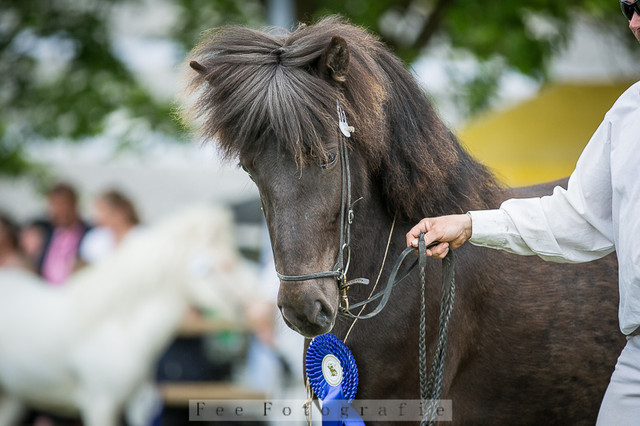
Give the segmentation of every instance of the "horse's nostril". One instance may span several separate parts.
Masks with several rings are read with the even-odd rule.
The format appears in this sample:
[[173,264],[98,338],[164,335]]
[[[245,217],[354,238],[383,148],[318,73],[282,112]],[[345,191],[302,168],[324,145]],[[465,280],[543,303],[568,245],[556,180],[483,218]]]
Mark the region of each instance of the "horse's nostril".
[[330,317],[324,312],[322,311],[317,315],[316,319],[316,323],[319,327],[324,328],[328,327],[330,325],[331,321]]
[[316,301],[315,304],[316,310],[316,314],[313,322],[318,326],[322,328],[328,327],[332,323],[331,314],[326,307],[321,301]]

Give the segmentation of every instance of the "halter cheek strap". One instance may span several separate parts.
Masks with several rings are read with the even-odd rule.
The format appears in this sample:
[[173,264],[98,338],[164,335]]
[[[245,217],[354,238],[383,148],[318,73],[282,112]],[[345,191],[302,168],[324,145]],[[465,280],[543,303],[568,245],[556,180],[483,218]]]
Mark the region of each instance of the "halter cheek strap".
[[346,114],[337,101],[338,122],[341,133],[340,142],[341,182],[341,204],[340,213],[341,217],[340,224],[340,244],[336,263],[333,270],[299,275],[285,275],[276,270],[278,278],[283,281],[303,281],[321,278],[328,278],[333,277],[338,281],[338,285],[341,291],[352,285],[361,284],[368,284],[369,280],[365,278],[358,278],[351,280],[346,279],[350,263],[350,237],[351,225],[355,217],[353,207],[358,200],[351,202],[351,181],[349,156],[346,138],[349,138],[354,130],[346,121]]

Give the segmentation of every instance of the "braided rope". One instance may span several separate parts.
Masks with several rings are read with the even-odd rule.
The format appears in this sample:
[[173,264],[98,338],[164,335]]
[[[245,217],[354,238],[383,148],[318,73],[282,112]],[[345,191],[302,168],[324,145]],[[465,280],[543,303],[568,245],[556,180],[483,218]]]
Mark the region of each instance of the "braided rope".
[[421,311],[419,344],[420,388],[422,403],[427,406],[420,426],[431,426],[436,424],[436,412],[442,393],[444,371],[449,325],[455,298],[455,279],[454,268],[455,264],[453,250],[449,251],[442,263],[442,288],[440,306],[438,341],[428,380],[425,379],[427,375],[426,360],[426,313],[425,290],[426,282],[425,278],[426,256],[426,247],[424,242],[423,235],[421,235],[419,245],[421,292]]
[[[421,259],[419,271],[421,286],[420,297],[421,305],[419,331],[419,340],[418,344],[419,348],[419,365],[420,387],[421,399],[423,402],[428,399],[429,392],[429,388],[427,380],[427,366],[426,353],[426,313],[425,290],[425,285],[426,281],[425,274],[425,268]],[[421,235],[419,247],[419,253],[420,259],[425,258],[425,264],[426,262],[426,247],[424,247],[424,254],[423,251],[424,241]]]

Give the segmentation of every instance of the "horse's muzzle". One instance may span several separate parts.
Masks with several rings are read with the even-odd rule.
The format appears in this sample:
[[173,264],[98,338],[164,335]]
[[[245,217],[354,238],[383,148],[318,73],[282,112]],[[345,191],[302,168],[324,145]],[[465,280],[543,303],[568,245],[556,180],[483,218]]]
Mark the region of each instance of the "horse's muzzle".
[[294,308],[278,304],[285,323],[292,329],[305,337],[310,338],[330,332],[333,327],[336,315],[334,310],[320,300],[315,300],[308,308],[300,310],[298,305]]

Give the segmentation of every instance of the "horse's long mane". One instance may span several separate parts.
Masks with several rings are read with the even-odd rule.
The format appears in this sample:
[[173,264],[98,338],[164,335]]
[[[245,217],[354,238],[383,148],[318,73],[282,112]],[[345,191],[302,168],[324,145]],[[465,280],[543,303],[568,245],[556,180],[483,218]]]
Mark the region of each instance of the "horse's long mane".
[[[336,131],[336,100],[340,101],[355,129],[353,142],[364,155],[372,176],[380,186],[390,210],[407,219],[416,220],[426,215],[459,212],[492,205],[496,185],[492,175],[464,151],[454,136],[440,120],[416,81],[399,60],[373,35],[336,17],[328,17],[311,26],[302,25],[290,33],[269,33],[241,27],[225,27],[212,31],[191,55],[194,72],[188,88],[198,96],[190,110],[192,120],[201,120],[203,137],[216,140],[223,152],[230,157],[238,155],[256,158],[265,143],[275,143],[292,153],[299,164],[303,164],[313,155],[324,155],[328,131]],[[346,40],[349,51],[349,68],[344,82],[323,78],[320,61],[334,34]]]

